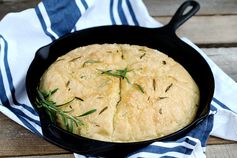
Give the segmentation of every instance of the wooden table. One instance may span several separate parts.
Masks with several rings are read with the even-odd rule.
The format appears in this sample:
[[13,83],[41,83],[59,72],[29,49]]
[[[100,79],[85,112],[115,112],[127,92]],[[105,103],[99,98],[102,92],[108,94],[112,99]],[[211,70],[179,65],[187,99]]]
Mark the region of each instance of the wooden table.
[[[237,60],[237,0],[200,0],[201,8],[197,15],[184,24],[177,32],[180,37],[184,36],[190,39],[205,51],[206,54],[229,75],[237,82],[237,70],[236,66]],[[72,153],[55,146],[36,136],[6,117],[0,113],[0,157],[29,157],[34,158],[55,157],[59,158],[68,157],[73,157]],[[165,24],[169,21],[171,17],[178,7],[184,0],[144,0],[145,4],[146,4],[151,15],[161,22]],[[218,158],[229,157],[233,158],[237,157],[237,142],[229,141],[213,137],[210,137],[208,141],[207,149],[206,153],[208,158]],[[27,8],[34,7],[40,0],[0,0],[0,19],[9,12],[21,11]]]

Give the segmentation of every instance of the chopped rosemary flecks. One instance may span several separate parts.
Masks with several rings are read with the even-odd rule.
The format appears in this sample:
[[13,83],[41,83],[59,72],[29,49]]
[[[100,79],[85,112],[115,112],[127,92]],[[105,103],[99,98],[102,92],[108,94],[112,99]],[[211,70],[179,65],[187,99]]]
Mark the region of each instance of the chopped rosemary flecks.
[[[62,119],[67,130],[71,132],[73,131],[73,124],[74,122],[76,126],[80,125],[84,125],[82,121],[75,117],[69,114],[70,111],[64,111],[57,107],[56,103],[50,100],[49,101],[50,97],[51,96],[59,89],[55,89],[52,91],[47,92],[49,93],[42,93],[37,87],[37,92],[36,103],[38,108],[44,108],[49,116],[51,121],[55,123],[56,121],[56,116],[57,114],[61,116]],[[70,124],[70,128],[69,125],[69,123]],[[69,122],[70,120],[70,123]]]
[[146,54],[147,53],[143,53],[140,57],[141,60]]
[[144,92],[144,91],[142,87],[140,87],[142,86],[136,83],[132,84],[137,87],[139,91],[140,90],[143,94]]
[[106,53],[112,53],[112,51],[106,51]]
[[91,109],[93,110],[90,110],[76,117],[82,117],[93,113],[97,111],[96,109]]
[[104,107],[99,113],[99,115],[103,113],[104,111],[108,109],[108,106]]
[[165,89],[165,93],[166,92],[172,87],[173,83],[172,83]]
[[162,112],[162,108],[160,108],[159,111],[160,114],[164,113]]
[[77,99],[81,101],[85,101],[83,99],[79,97],[75,97],[75,99]]
[[153,87],[154,92],[156,89],[156,81],[157,80],[153,79],[153,85],[152,83]]
[[127,66],[125,69],[113,70],[115,71],[111,70],[102,70],[96,69],[102,72],[101,73],[101,74],[105,74],[111,76],[118,77],[119,78],[126,79],[129,84],[131,83],[127,77],[126,75],[127,73],[128,72],[132,70],[128,70]]
[[168,98],[169,97],[159,97],[160,101],[162,99]]
[[124,58],[124,54],[122,53],[121,58],[123,61]]
[[84,62],[82,66],[83,67],[87,66],[85,65],[87,64],[91,63],[90,64],[96,63],[100,63],[100,61],[94,60],[88,60]]
[[150,96],[146,99],[149,101],[150,100]]
[[70,83],[70,81],[69,79],[66,83],[66,87],[68,87]]
[[143,51],[144,53],[145,49],[144,47],[143,47],[139,49],[139,51]]
[[81,56],[77,56],[79,57],[76,57],[70,60],[69,62],[74,62],[76,60],[81,58]]

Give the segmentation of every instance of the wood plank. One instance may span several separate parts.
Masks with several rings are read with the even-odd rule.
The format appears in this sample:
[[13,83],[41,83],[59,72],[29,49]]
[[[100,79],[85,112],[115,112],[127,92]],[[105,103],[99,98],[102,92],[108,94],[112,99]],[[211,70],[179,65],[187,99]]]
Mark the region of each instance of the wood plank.
[[[6,117],[0,114],[0,130],[1,128],[0,137],[0,156],[18,156],[37,155],[68,154],[69,152],[59,148],[51,144],[36,136]],[[235,63],[237,63],[237,47],[233,48],[202,48],[211,59],[225,71],[237,82],[237,70],[235,67]],[[229,141],[217,138],[211,137],[208,142],[209,145],[214,144],[236,144],[237,142]]]
[[7,158],[50,158],[48,157],[53,158],[74,158],[74,155],[72,154],[56,154],[54,155],[49,155],[35,156],[24,156],[10,157]]
[[202,49],[217,65],[227,74],[233,79],[236,81],[237,81],[237,70],[236,66],[237,60],[237,47],[233,48],[202,48]]
[[5,116],[1,113],[0,114],[0,130],[1,128],[0,137],[0,157],[8,156],[29,155],[35,155],[54,154],[58,154],[71,153],[58,147],[47,142],[41,138],[30,132],[24,128],[14,122]]
[[[237,27],[237,15],[232,15],[230,16],[195,16],[185,23],[177,32],[179,36],[185,36],[192,40],[194,42],[200,45],[206,45],[204,46],[211,45],[228,45],[237,46],[237,29],[233,29]],[[10,2],[1,4],[0,7],[0,18],[8,12],[13,11],[17,11],[22,10],[26,8],[35,6],[36,5],[38,0],[31,1],[27,1],[23,3],[16,3]],[[168,23],[170,19],[170,17],[155,17],[156,19],[164,24]],[[165,1],[160,2],[163,3],[167,1]],[[157,6],[159,4],[153,4]],[[169,1],[166,2],[169,3]]]
[[[198,3],[199,1],[201,7],[197,15],[222,15],[237,14],[237,1],[235,0],[198,0]],[[149,13],[153,16],[172,16],[180,5],[187,0],[144,0],[145,5],[149,8]]]
[[[235,0],[212,0],[208,1],[204,0],[199,0],[198,2],[200,3],[201,7],[200,11],[196,14],[201,15],[222,15],[237,14],[237,1]],[[149,11],[152,16],[172,16],[177,9],[185,0],[165,0],[167,1],[161,0],[144,0],[145,5],[149,8]],[[10,11],[11,7],[7,9],[5,5],[10,6],[6,3],[11,3],[12,7],[16,8],[18,7],[22,8],[23,4],[25,7],[23,8],[29,8],[35,6],[35,4],[37,4],[39,0],[0,0],[0,3],[3,2],[6,4],[2,4],[1,3],[2,6]],[[1,15],[0,18],[1,20]]]
[[5,2],[1,2],[0,0],[0,21],[7,13],[12,12],[18,12],[26,9],[31,8],[36,6],[40,0],[29,0],[23,1],[21,0],[17,2],[12,1]]
[[[237,47],[236,42],[237,44],[237,29],[234,28],[237,28],[237,15],[232,15],[234,16],[195,16],[193,17],[185,23],[177,30],[177,34],[180,36],[184,36],[189,38],[189,39],[195,43],[202,45],[213,44],[225,44],[234,43]],[[156,17],[156,20],[160,21],[161,23],[166,24],[169,22],[170,18],[168,17]]]
[[237,144],[237,142],[236,141],[232,141],[219,138],[212,136],[210,136],[207,143],[207,146],[211,145],[215,145],[219,144],[217,145],[224,144]]
[[206,152],[207,158],[236,158],[237,156],[237,144],[229,144],[225,145],[211,145],[207,146]]

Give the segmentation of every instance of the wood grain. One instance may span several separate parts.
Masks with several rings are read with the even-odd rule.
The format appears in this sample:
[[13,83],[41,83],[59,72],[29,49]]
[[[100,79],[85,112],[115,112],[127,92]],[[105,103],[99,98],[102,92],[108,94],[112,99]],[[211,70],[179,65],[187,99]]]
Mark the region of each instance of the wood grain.
[[19,1],[17,0],[17,2],[15,1],[9,1],[5,2],[3,1],[1,2],[0,0],[0,21],[7,13],[12,12],[18,12],[26,9],[31,8],[36,6],[40,0],[23,0],[25,1],[21,0]]
[[[198,15],[224,15],[237,14],[237,1],[235,0],[195,0],[199,2],[201,7],[197,14]],[[177,9],[185,0],[144,0],[144,2],[149,9],[149,13],[153,16],[172,16]]]
[[54,154],[58,154],[69,153],[69,152],[47,142],[41,138],[30,132],[24,128],[14,122],[5,116],[1,113],[0,114],[0,130],[1,128],[0,137],[0,157],[8,156],[29,155],[33,155]]
[[233,79],[236,81],[237,81],[237,70],[236,66],[237,60],[237,47],[233,47],[235,48],[202,48],[202,49],[217,65],[227,74]]
[[[197,15],[222,15],[237,14],[237,1],[235,0],[198,0],[201,6],[201,8]],[[177,9],[185,0],[144,0],[145,5],[149,8],[149,13],[153,16],[172,16]],[[39,1],[40,0],[0,0],[0,3],[2,3],[0,7],[0,11],[1,13],[2,9],[10,11],[12,9],[16,11],[24,9],[35,6]],[[11,8],[6,8],[6,7],[10,7]],[[0,18],[1,20],[1,15]]]
[[54,155],[49,155],[35,156],[27,156],[13,157],[8,157],[11,158],[50,158],[48,157],[53,158],[74,158],[74,155],[72,154],[56,154]]
[[213,145],[228,144],[237,144],[237,142],[236,141],[232,141],[219,138],[211,136],[210,136],[207,143],[208,145],[206,146]]
[[[237,15],[232,15],[228,16],[195,16],[193,17],[184,24],[176,31],[179,36],[183,36],[187,37],[195,43],[199,45],[203,45],[207,46],[209,45],[213,46],[222,45],[226,45],[237,46],[237,29],[233,29],[233,28],[237,28]],[[15,9],[16,5],[13,5],[10,9],[5,6],[4,8],[1,4],[0,6],[0,18],[2,13],[5,14],[5,12],[10,11],[8,10],[18,10],[25,5],[33,5],[34,1],[32,2],[28,2],[31,4],[19,3],[19,6]],[[170,19],[170,17],[155,17],[156,19],[157,20],[164,24],[168,23]]]
[[[193,17],[185,23],[177,30],[177,34],[180,36],[188,37],[189,39],[195,43],[202,45],[209,44],[222,44],[235,43],[237,47],[237,29],[233,29],[237,27],[237,15],[233,15],[235,16],[195,16]],[[166,24],[169,22],[170,18],[168,17],[156,17],[156,20],[160,21],[161,23]]]
[[224,145],[211,145],[207,146],[206,152],[207,158],[236,158],[237,156],[237,144],[228,144]]

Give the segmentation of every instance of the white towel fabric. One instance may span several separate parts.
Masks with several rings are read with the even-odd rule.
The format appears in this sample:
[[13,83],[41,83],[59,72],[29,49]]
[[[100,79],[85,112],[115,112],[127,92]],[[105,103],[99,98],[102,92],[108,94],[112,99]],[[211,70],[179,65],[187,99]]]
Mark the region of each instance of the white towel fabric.
[[[105,25],[137,25],[145,27],[160,27],[161,25],[149,15],[145,6],[141,0],[49,0],[51,1],[43,0],[34,9],[30,9],[17,13],[11,13],[6,15],[0,22],[0,111],[7,116],[21,125],[40,136],[42,132],[38,115],[30,103],[27,96],[25,86],[25,79],[27,70],[35,54],[36,50],[67,33],[86,28]],[[213,99],[211,103],[211,112],[207,119],[200,124],[183,138],[172,142],[156,142],[142,149],[129,154],[127,157],[198,157],[197,158],[205,157],[205,147],[209,134],[226,139],[237,141],[237,102],[235,101],[237,97],[237,84],[228,76],[212,61],[207,57],[205,53],[186,38],[181,38],[186,42],[201,53],[210,65],[214,74],[215,82],[215,91]],[[81,155],[75,154],[76,157],[85,157]]]

